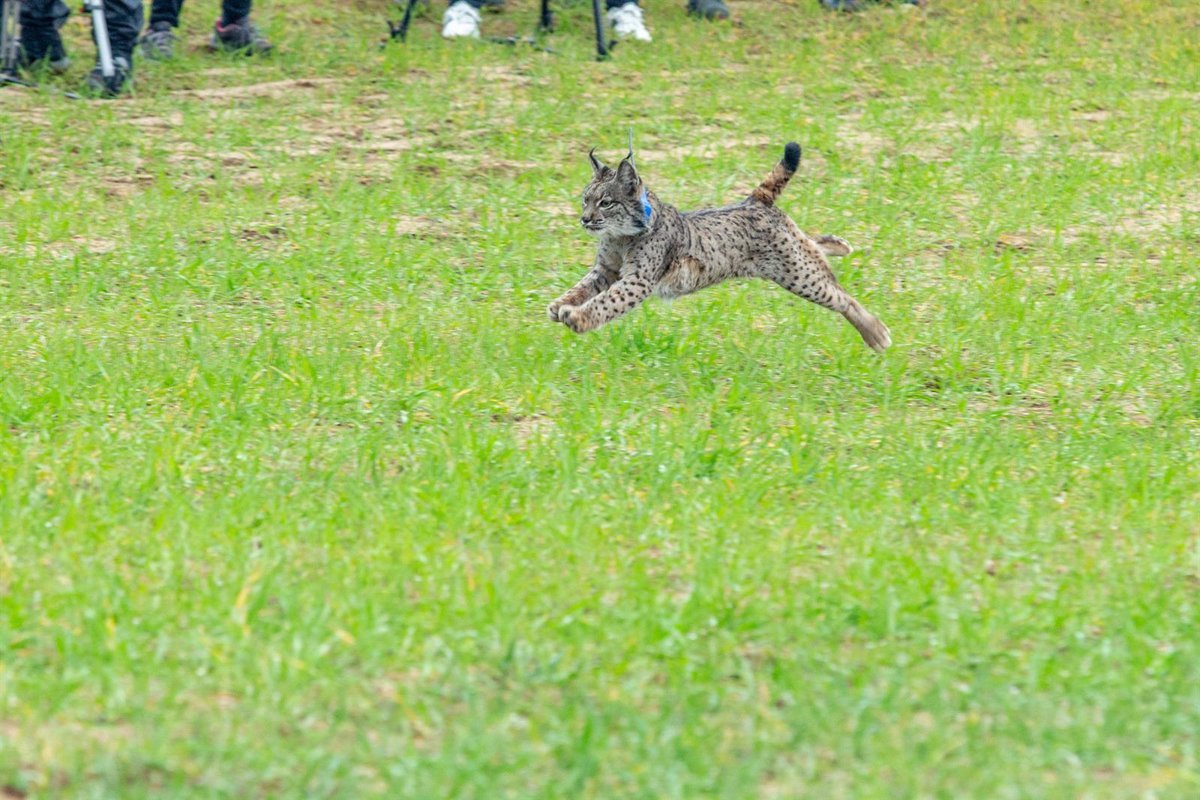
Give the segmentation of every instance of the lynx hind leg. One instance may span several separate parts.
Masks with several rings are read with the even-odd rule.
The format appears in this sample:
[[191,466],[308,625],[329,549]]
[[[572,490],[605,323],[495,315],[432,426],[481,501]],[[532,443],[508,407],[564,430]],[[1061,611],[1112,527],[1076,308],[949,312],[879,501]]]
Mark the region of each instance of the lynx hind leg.
[[858,331],[867,345],[877,352],[882,352],[891,345],[890,332],[884,323],[865,309],[839,285],[835,277],[819,253],[808,249],[803,245],[787,255],[773,268],[762,274],[789,291],[816,304],[842,314]]
[[850,254],[853,250],[850,244],[844,239],[835,235],[821,235],[814,240],[818,246],[826,256],[845,256]]

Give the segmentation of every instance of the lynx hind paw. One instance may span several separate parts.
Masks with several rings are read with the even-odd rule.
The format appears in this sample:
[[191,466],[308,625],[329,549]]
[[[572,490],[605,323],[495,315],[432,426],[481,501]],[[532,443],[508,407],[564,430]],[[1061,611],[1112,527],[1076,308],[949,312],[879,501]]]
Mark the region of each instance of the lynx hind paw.
[[827,256],[844,256],[849,255],[852,251],[851,245],[844,239],[835,235],[823,235],[816,238],[816,243]]
[[860,334],[868,346],[876,352],[881,353],[887,350],[892,344],[889,328],[880,319],[872,317],[860,330]]

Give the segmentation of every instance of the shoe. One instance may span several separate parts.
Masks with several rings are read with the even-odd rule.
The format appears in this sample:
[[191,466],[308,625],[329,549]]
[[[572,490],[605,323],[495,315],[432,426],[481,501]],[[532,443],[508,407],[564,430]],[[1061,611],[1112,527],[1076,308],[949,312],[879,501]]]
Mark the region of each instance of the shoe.
[[249,55],[262,55],[268,53],[274,48],[248,16],[224,25],[219,19],[214,25],[214,29],[209,45],[211,50],[221,50],[229,52],[243,52]]
[[21,38],[18,62],[21,67],[27,69],[35,67],[38,63],[44,63],[54,74],[61,74],[68,69],[70,62],[58,30],[52,27],[43,29],[26,26],[21,28]]
[[709,20],[722,20],[727,19],[730,15],[729,9],[722,0],[689,0],[688,5],[688,13],[697,16],[701,16]]
[[169,22],[158,22],[151,25],[139,41],[141,53],[145,58],[153,60],[168,60],[173,58],[173,50],[174,44],[178,39]]
[[616,36],[622,39],[630,38],[645,42],[651,42],[652,38],[644,23],[642,10],[635,2],[628,2],[618,7],[609,9],[607,13],[607,18]]
[[119,56],[113,56],[114,75],[108,79],[103,75],[99,63],[94,67],[85,80],[85,86],[88,92],[96,96],[110,98],[119,95],[129,87],[131,74],[130,69],[130,62],[127,58]]
[[480,38],[480,11],[464,0],[460,0],[450,5],[443,17],[442,36],[447,39],[458,38]]

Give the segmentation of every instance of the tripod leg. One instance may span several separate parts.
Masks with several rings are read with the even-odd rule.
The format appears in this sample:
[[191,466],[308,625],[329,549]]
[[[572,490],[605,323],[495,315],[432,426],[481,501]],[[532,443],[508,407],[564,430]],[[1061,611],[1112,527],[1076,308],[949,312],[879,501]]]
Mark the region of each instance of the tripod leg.
[[600,0],[592,0],[593,12],[595,27],[597,54],[597,60],[605,60],[609,54],[609,48],[606,46],[602,15],[600,5]]
[[403,43],[406,39],[412,16],[417,0],[408,0],[405,9],[403,17],[399,27],[393,29],[392,34],[392,39],[399,38]]
[[19,0],[3,0],[0,9],[0,74],[15,75],[17,71],[19,58],[19,23],[20,5]]
[[107,79],[112,78],[115,74],[111,46],[104,9],[103,0],[84,0],[83,8],[91,14],[94,33],[102,75]]

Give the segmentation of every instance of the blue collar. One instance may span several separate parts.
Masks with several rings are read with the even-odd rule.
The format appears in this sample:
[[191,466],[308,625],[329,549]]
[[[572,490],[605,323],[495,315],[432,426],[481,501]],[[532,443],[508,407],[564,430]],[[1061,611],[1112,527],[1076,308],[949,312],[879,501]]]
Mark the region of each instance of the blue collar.
[[640,198],[645,222],[649,224],[653,211],[653,210],[648,198],[648,193],[646,188],[644,187]]

